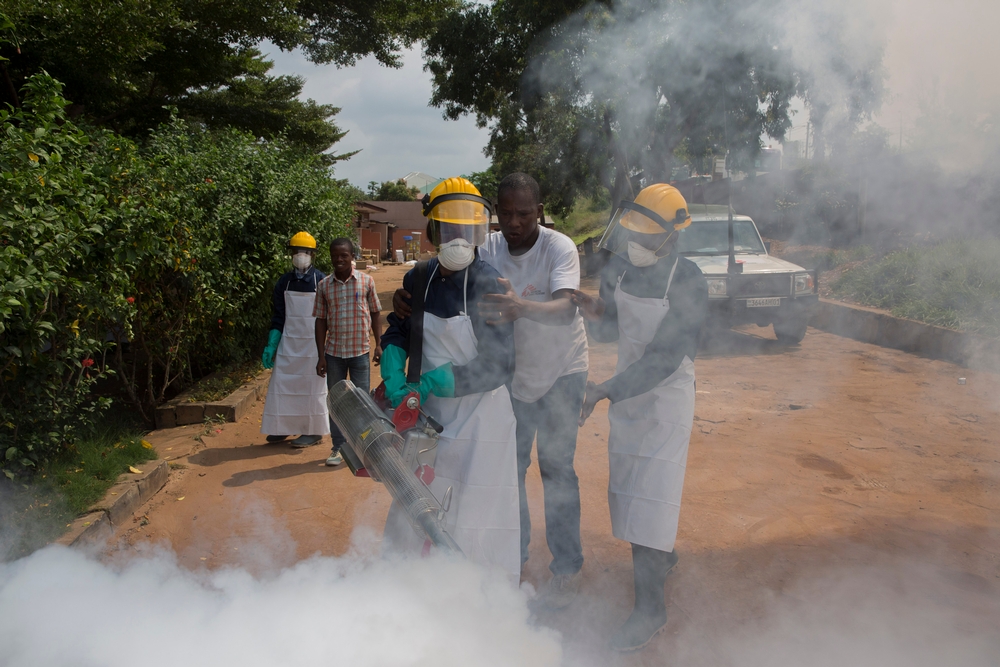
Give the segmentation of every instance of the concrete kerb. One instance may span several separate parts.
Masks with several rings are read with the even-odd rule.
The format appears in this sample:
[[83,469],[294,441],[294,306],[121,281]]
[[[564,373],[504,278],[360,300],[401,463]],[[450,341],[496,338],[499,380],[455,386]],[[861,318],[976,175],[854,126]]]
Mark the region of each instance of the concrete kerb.
[[[101,501],[95,504],[88,513],[77,518],[56,542],[65,546],[87,549],[98,549],[113,537],[116,530],[123,525],[167,483],[170,471],[170,460],[187,456],[197,444],[197,429],[181,426],[169,428],[159,428],[146,436],[147,441],[151,442],[161,458],[135,466],[140,473],[123,473]],[[240,388],[224,399],[212,404],[212,415],[225,413],[228,422],[240,420],[253,403],[266,395],[270,372],[266,370],[252,382]]]
[[[210,402],[193,402],[188,399],[195,388],[185,392],[157,407],[154,413],[156,429],[164,429],[184,425],[201,423],[206,418],[220,418],[228,422],[238,421],[253,402],[260,399],[265,394],[270,375],[270,370],[265,370],[256,377],[254,381],[243,386],[222,400]],[[205,379],[214,377],[218,374],[212,374]]]
[[951,362],[967,367],[1000,372],[1000,341],[981,336],[896,317],[874,309],[821,298],[816,314],[810,322],[811,326],[838,335],[865,342]]
[[75,547],[96,547],[106,542],[118,527],[123,525],[147,501],[166,483],[169,475],[169,463],[165,460],[159,459],[139,465],[140,474],[124,473],[101,501],[94,505],[88,513],[76,519],[65,534],[55,543]]

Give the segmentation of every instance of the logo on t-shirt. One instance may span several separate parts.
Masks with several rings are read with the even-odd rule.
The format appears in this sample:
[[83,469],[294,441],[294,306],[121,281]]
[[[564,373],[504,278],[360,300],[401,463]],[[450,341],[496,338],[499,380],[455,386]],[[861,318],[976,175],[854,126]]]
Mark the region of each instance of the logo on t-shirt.
[[522,291],[521,296],[522,298],[526,298],[532,296],[543,296],[545,292],[537,288],[532,284],[530,284]]

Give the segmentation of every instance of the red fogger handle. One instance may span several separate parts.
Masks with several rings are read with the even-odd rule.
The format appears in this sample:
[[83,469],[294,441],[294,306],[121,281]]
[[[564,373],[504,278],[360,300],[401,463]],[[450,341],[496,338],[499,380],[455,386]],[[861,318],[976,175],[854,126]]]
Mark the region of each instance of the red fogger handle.
[[[420,408],[420,397],[418,392],[410,392],[393,411],[392,421],[397,431],[402,433],[416,426],[422,412]],[[371,394],[373,399],[380,409],[386,410],[390,408],[391,404],[385,393],[385,384],[383,381]],[[420,465],[415,472],[416,476],[426,485],[430,485],[435,478],[434,467],[427,465]],[[439,423],[427,414],[423,413],[429,425],[439,433],[444,429]]]

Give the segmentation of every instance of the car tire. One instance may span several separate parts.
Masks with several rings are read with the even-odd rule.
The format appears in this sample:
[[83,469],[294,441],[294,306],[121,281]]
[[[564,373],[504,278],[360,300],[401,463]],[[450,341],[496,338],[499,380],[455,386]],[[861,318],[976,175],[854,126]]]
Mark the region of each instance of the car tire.
[[797,318],[773,322],[773,326],[778,342],[787,345],[795,345],[800,343],[803,339],[806,333],[808,325],[808,318],[799,317]]

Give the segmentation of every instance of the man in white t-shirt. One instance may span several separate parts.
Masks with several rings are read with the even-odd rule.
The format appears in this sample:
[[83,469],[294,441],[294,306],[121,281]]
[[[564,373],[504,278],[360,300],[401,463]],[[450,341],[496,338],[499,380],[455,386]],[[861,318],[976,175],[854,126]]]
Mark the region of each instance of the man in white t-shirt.
[[[583,558],[580,536],[580,501],[578,479],[573,468],[579,416],[585,394],[588,365],[588,348],[584,322],[570,298],[581,282],[578,250],[569,237],[538,225],[543,212],[538,183],[528,174],[515,173],[503,178],[498,187],[497,215],[502,232],[490,234],[478,251],[483,259],[500,273],[509,293],[486,295],[479,308],[489,323],[514,322],[515,366],[511,389],[516,420],[521,521],[522,564],[527,560],[530,535],[530,520],[524,484],[526,470],[530,466],[532,445],[537,435],[539,467],[543,482],[547,544],[554,558],[549,566],[553,576],[539,599],[552,609],[568,606],[578,589]],[[407,315],[409,309],[400,297],[410,297],[400,289],[392,301],[397,314]]]
[[578,589],[583,558],[580,537],[580,501],[578,480],[573,467],[578,427],[577,411],[584,398],[588,366],[588,348],[584,321],[569,298],[580,283],[580,263],[577,248],[568,236],[538,225],[543,214],[538,183],[528,174],[516,173],[505,177],[498,186],[497,216],[502,233],[491,233],[481,250],[483,257],[511,284],[507,295],[486,295],[483,303],[488,321],[514,322],[515,350],[515,370],[511,388],[516,419],[521,506],[522,561],[527,560],[530,535],[530,521],[524,485],[525,472],[530,465],[532,445],[537,436],[537,456],[544,489],[546,540],[553,559],[549,567],[554,575],[540,598],[548,607],[559,608],[567,606]]

